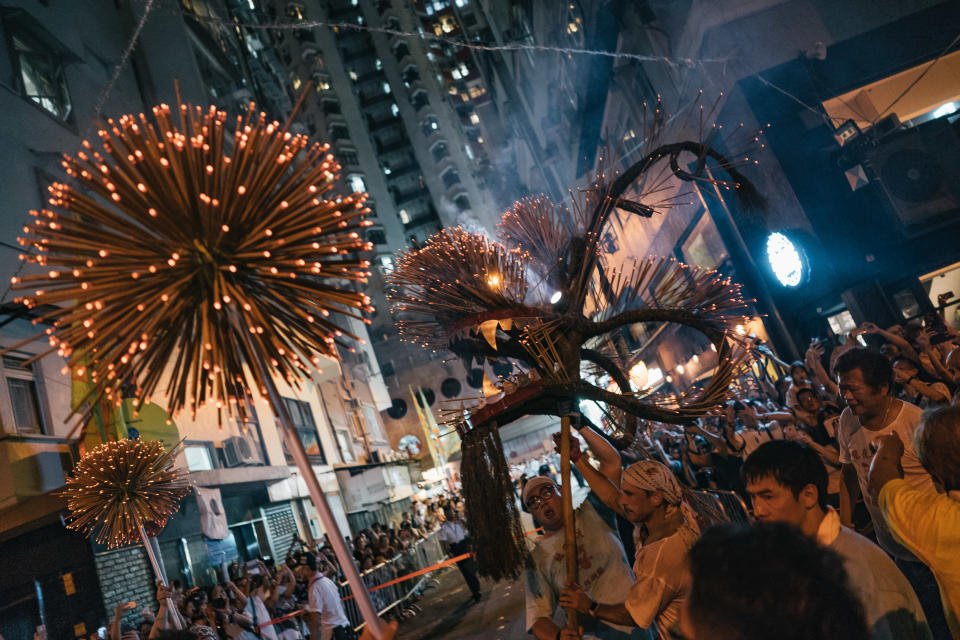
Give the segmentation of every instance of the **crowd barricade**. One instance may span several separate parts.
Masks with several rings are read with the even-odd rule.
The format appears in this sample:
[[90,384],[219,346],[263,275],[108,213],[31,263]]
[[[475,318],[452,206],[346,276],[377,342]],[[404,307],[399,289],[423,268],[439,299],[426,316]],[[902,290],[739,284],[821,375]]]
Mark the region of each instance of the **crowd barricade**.
[[725,516],[732,522],[750,523],[750,518],[749,511],[743,499],[736,493],[732,491],[722,490],[712,490],[709,492],[716,496]]
[[713,489],[708,490],[693,490],[692,493],[696,495],[700,500],[705,501],[710,504],[712,508],[719,511],[722,515],[724,519],[730,522],[747,523],[751,522],[749,510],[746,505],[739,495],[732,491]]
[[[374,590],[375,588],[388,583],[395,579],[442,562],[447,557],[437,538],[437,533],[433,532],[393,558],[362,573],[361,577],[368,590],[372,590],[369,595],[373,605],[380,615],[406,602],[413,593],[418,592],[430,577],[428,573],[415,579],[403,581]],[[343,582],[338,587],[346,614],[355,630],[363,626],[363,619],[348,582]]]

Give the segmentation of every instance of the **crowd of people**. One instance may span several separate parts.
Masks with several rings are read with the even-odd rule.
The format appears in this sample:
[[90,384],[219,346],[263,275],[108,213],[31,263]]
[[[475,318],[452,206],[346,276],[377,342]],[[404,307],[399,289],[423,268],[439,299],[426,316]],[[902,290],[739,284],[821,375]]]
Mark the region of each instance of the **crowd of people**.
[[[158,613],[144,607],[135,625],[127,621],[135,602],[120,603],[108,628],[108,640],[138,640],[152,638],[215,640],[298,640],[305,638],[320,640],[352,640],[358,637],[345,612],[339,587],[346,579],[328,537],[324,536],[314,547],[297,537],[291,545],[284,562],[275,564],[269,557],[228,565],[223,580],[209,586],[183,589],[178,579],[157,590]],[[446,552],[454,554],[465,549],[465,530],[458,536],[455,527],[462,527],[462,501],[458,492],[449,492],[413,501],[409,507],[388,523],[376,522],[345,540],[362,574],[383,566],[392,577],[413,567],[404,567],[404,552],[435,532]],[[462,570],[475,596],[479,593],[479,585],[469,563]],[[185,629],[182,633],[170,632],[178,627]]]
[[[720,409],[683,427],[656,423],[643,424],[633,447],[620,452],[588,425],[571,444],[571,460],[590,486],[590,494],[575,512],[579,577],[568,581],[564,563],[561,485],[548,469],[522,481],[522,503],[545,533],[533,548],[525,579],[527,630],[540,640],[647,638],[960,638],[960,332],[930,321],[926,327],[910,325],[883,330],[868,322],[856,328],[843,345],[812,341],[803,361],[783,365],[789,375],[775,380],[756,376]],[[740,495],[752,511],[751,523],[728,523],[720,501],[705,499],[727,491]],[[577,611],[577,626],[568,629],[563,610]]]
[[[813,639],[942,640],[960,635],[960,332],[897,327],[883,330],[868,322],[855,330],[844,345],[812,341],[803,361],[783,365],[788,374],[775,380],[757,376],[715,412],[684,426],[643,423],[633,446],[622,451],[589,425],[581,425],[570,444],[572,468],[589,493],[575,513],[578,577],[567,576],[559,457],[552,453],[513,467],[520,503],[542,531],[532,539],[524,575],[526,630],[539,640]],[[208,588],[160,590],[158,600],[173,603],[175,612],[160,610],[159,616],[180,615],[189,625],[190,638],[294,640],[305,637],[338,640],[354,637],[336,586],[344,577],[326,540],[313,550],[302,546],[276,567],[264,560],[232,567],[228,580]],[[449,494],[414,503],[393,523],[371,525],[347,541],[362,572],[383,564],[433,531],[449,556],[464,556],[470,548],[459,495]],[[122,604],[111,630],[111,640],[157,637],[158,622],[147,620],[140,630],[121,627]],[[732,523],[717,495],[740,496],[750,512],[749,522]],[[481,585],[469,558],[457,564],[475,600],[481,600]],[[576,625],[567,625],[566,611],[577,612]],[[306,615],[273,621],[301,609]]]

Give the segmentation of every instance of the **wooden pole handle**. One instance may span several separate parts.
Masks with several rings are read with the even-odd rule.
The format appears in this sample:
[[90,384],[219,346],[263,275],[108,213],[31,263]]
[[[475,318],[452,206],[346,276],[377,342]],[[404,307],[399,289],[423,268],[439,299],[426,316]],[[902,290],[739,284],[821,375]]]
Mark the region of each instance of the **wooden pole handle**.
[[[572,483],[570,453],[571,423],[569,414],[561,417],[561,464],[562,494],[564,529],[564,553],[566,568],[567,582],[578,582],[578,571],[576,533],[572,499]],[[574,630],[578,629],[577,612],[572,608],[565,609],[567,618],[567,627]]]

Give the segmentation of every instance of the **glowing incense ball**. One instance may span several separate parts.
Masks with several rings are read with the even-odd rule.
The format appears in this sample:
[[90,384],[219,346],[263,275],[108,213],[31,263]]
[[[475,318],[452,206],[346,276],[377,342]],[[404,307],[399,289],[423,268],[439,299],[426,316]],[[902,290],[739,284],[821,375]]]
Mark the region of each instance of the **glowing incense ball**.
[[340,168],[328,148],[269,120],[251,104],[246,116],[238,117],[230,132],[226,112],[187,105],[154,107],[152,117],[125,115],[99,131],[99,148],[87,141],[75,156],[65,156],[62,164],[70,180],[51,184],[49,207],[34,212],[19,242],[30,250],[20,257],[41,267],[39,272],[12,280],[14,288],[28,291],[19,301],[40,311],[40,320],[53,321],[48,340],[78,377],[93,382],[86,406],[105,396],[116,403],[132,395],[145,404],[160,385],[172,414],[209,403],[243,414],[249,375],[258,389],[265,387],[256,360],[270,372],[297,386],[320,360],[318,354],[337,358],[336,345],[344,335],[357,339],[335,323],[336,314],[358,317],[372,310],[368,296],[351,288],[368,277],[369,262],[353,255],[372,246],[363,240],[366,193],[340,197],[331,193]]
[[121,440],[103,444],[93,449],[78,462],[63,491],[70,511],[67,526],[89,537],[95,535],[97,542],[115,547],[140,540],[139,525],[149,525],[155,532],[163,528],[167,521],[178,509],[181,498],[189,492],[188,486],[173,465],[176,449],[167,452],[159,441]]

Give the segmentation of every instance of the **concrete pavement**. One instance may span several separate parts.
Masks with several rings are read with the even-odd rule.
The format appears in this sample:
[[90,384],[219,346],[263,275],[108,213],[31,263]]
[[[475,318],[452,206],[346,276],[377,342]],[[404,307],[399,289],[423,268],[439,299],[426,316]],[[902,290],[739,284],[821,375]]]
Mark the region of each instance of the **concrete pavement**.
[[[484,595],[480,601],[475,603],[457,567],[449,567],[432,574],[433,579],[424,591],[420,600],[414,603],[419,613],[401,622],[397,636],[398,640],[529,640],[532,636],[526,633],[525,626],[523,578],[495,583],[488,580],[481,580]],[[574,482],[574,504],[579,506],[589,490],[579,488]],[[533,530],[533,522],[528,513],[520,512],[524,531]]]

